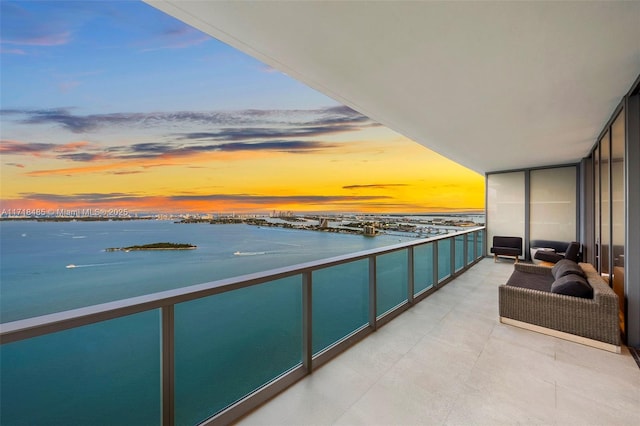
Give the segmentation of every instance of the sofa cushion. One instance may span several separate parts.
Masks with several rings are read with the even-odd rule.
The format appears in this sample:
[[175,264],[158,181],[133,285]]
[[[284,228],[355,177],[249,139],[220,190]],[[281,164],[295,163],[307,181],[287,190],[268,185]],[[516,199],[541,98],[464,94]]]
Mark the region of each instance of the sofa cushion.
[[585,274],[581,267],[575,262],[567,259],[562,259],[557,262],[552,268],[552,274],[556,280],[566,275],[573,274],[581,276],[582,278],[586,278]]
[[522,250],[518,248],[508,247],[491,247],[490,250],[491,253],[495,253],[501,255],[510,255],[514,256],[522,254]]
[[586,280],[585,278],[575,274],[568,274],[570,275],[565,275],[555,280],[551,286],[551,292],[554,293],[583,298],[592,299],[593,297],[593,289]]
[[569,260],[571,260],[577,262],[581,259],[580,253],[581,249],[581,244],[578,242],[573,241],[569,244],[565,251],[564,257]]
[[562,241],[544,240],[530,240],[530,247],[537,248],[552,248],[555,252],[560,253],[564,252],[569,242]]
[[530,273],[514,270],[506,284],[507,286],[511,286],[549,292],[551,291],[551,286],[554,281],[552,274],[540,274]]
[[538,250],[534,255],[534,259],[554,263],[556,263],[564,258],[565,257],[561,254],[555,253],[556,252],[542,250]]

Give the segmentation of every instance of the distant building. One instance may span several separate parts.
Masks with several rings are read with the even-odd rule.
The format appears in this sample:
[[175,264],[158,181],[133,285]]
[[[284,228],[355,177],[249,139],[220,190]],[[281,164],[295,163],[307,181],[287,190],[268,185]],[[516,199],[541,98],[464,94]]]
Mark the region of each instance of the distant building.
[[365,225],[363,229],[364,229],[363,233],[367,236],[375,236],[376,234],[376,230],[374,225]]

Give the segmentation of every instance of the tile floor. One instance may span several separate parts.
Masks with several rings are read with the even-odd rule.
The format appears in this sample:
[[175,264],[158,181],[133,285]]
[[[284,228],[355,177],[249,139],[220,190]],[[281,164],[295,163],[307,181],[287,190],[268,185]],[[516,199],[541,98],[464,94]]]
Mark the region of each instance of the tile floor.
[[499,323],[497,286],[507,280],[514,266],[507,260],[496,263],[486,258],[470,270],[307,377],[239,421],[240,425],[486,425],[513,424],[562,425],[640,425],[640,370],[626,347],[618,355]]

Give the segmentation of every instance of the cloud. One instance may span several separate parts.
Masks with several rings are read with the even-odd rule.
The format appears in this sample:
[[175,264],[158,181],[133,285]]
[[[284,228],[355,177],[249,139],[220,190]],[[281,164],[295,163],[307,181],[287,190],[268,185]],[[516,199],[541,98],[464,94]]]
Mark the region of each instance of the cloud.
[[[312,140],[320,137],[359,130],[377,124],[347,107],[331,107],[311,110],[258,110],[252,109],[236,111],[183,111],[148,113],[119,113],[83,115],[75,114],[71,108],[37,109],[4,109],[0,111],[4,119],[12,119],[27,126],[57,124],[74,133],[86,133],[104,127],[116,132],[118,127],[127,132],[143,129],[146,135],[158,139],[151,141],[105,147],[83,141],[61,144],[12,141],[2,141],[1,153],[51,158],[85,164],[79,167],[68,167],[29,171],[28,176],[38,176],[104,172],[131,167],[135,160],[138,168],[148,166],[144,160],[161,160],[156,166],[176,166],[175,159],[194,157],[205,154],[228,154],[246,152],[264,152],[293,154],[310,153],[336,149],[346,144]],[[158,128],[162,133],[169,129],[199,129],[196,131],[158,135]]]
[[104,164],[90,165],[70,168],[54,169],[37,170],[26,173],[26,175],[33,177],[48,176],[57,175],[70,176],[79,174],[83,174],[101,172],[106,172],[110,170],[116,170],[121,169],[124,167],[132,167],[139,166],[139,164],[131,163],[102,163]]
[[367,184],[365,185],[350,185],[344,186],[341,188],[346,189],[364,189],[362,188],[369,189],[386,189],[394,187],[403,187],[410,186],[407,184]]
[[141,171],[117,171],[115,172],[111,172],[111,174],[116,175],[126,175],[144,173]]
[[150,154],[153,156],[161,155],[166,153],[178,151],[180,148],[175,146],[170,143],[159,143],[152,142],[148,143],[142,143],[134,144],[129,146],[125,146],[115,147],[107,150],[113,152],[123,152],[133,154],[142,154],[143,158],[146,154]]
[[73,142],[61,145],[56,145],[55,151],[58,152],[74,152],[89,146],[89,143],[85,141],[80,141],[76,142]]
[[315,151],[338,147],[336,146],[338,145],[329,143],[319,142],[291,141],[272,141],[270,142],[248,143],[230,143],[218,145],[220,151],[274,151],[294,153]]
[[99,153],[94,154],[90,153],[71,153],[67,154],[58,155],[56,158],[65,160],[69,160],[79,162],[89,162],[106,159],[104,155]]
[[36,33],[26,33],[20,34],[13,38],[8,39],[4,38],[0,41],[4,44],[28,46],[55,46],[67,44],[71,39],[71,34],[68,30],[63,32],[53,33],[44,33],[40,34]]
[[57,124],[74,133],[86,133],[104,127],[130,129],[164,129],[168,127],[203,128],[207,130],[171,134],[157,137],[171,139],[167,141],[147,142],[103,148],[92,146],[86,142],[74,142],[63,145],[29,142],[3,141],[1,152],[8,154],[43,155],[76,162],[90,162],[102,160],[117,160],[185,157],[202,153],[264,151],[294,153],[311,152],[335,148],[337,144],[318,141],[300,140],[304,138],[315,138],[359,130],[377,124],[347,107],[332,107],[323,109],[303,110],[257,110],[253,109],[237,111],[185,111],[150,113],[121,113],[78,115],[68,108],[42,109],[6,109],[0,110],[3,117],[12,117],[19,123],[31,126],[42,124]]
[[317,195],[307,194],[282,196],[257,194],[182,194],[166,196],[116,192],[110,193],[87,193],[65,194],[37,193],[20,193],[21,201],[33,205],[47,205],[51,208],[106,207],[126,207],[132,210],[171,210],[175,211],[184,210],[202,211],[207,208],[224,207],[232,209],[254,209],[258,208],[267,209],[278,208],[278,206],[301,205],[326,207],[331,205],[340,206],[363,206],[369,203],[384,205],[389,198],[384,196],[359,196]]
[[128,146],[121,146],[109,148],[105,158],[120,159],[137,159],[170,158],[183,157],[205,153],[218,152],[263,151],[292,153],[313,152],[337,147],[336,144],[322,142],[286,140],[279,141],[257,142],[240,142],[202,145],[186,145],[169,142],[165,143],[141,143]]
[[145,22],[146,29],[148,34],[145,38],[139,41],[136,45],[142,52],[149,52],[167,49],[180,49],[187,48],[201,44],[212,39],[212,37],[194,28],[171,19],[164,20],[159,18],[158,20]]
[[6,140],[2,140],[0,143],[0,153],[4,155],[19,154],[31,154],[35,155],[52,151],[58,146],[52,143],[31,143],[16,141]]
[[141,198],[137,194],[116,192],[114,193],[80,193],[69,195],[45,193],[24,193],[20,194],[24,200],[54,203],[66,203],[71,202],[76,203],[81,202],[89,204],[109,202],[110,203],[134,200]]
[[88,157],[91,155],[95,156],[98,154],[78,153],[77,151],[90,147],[89,143],[84,141],[76,142],[72,142],[67,144],[39,143],[5,140],[0,141],[0,153],[4,155],[30,155],[38,157],[53,157],[63,159],[71,159],[75,161],[87,161],[97,159]]
[[295,137],[313,137],[345,132],[361,130],[361,127],[347,124],[327,124],[320,126],[294,126],[282,129],[276,128],[227,128],[214,132],[199,132],[189,133],[181,135],[181,139],[196,140],[223,140],[227,141],[280,138]]
[[[280,140],[261,142],[239,142],[212,144],[201,144],[187,145],[175,142],[153,142],[119,146],[103,149],[81,142],[60,145],[54,144],[18,142],[14,141],[3,141],[0,145],[0,154],[26,155],[37,157],[54,158],[60,160],[71,161],[85,164],[78,167],[34,170],[26,174],[30,176],[65,175],[86,174],[130,167],[145,168],[175,166],[182,165],[174,160],[181,158],[196,157],[204,154],[250,152],[277,152],[291,154],[309,153],[339,148],[338,144],[316,141]],[[160,160],[163,162],[148,163],[148,161]]]
[[236,111],[189,111],[134,113],[127,112],[103,114],[77,115],[68,108],[40,109],[1,109],[0,113],[5,116],[18,116],[16,122],[28,125],[57,124],[74,133],[87,133],[104,127],[149,128],[160,128],[165,125],[182,126],[193,128],[196,124],[212,130],[181,133],[176,135],[184,139],[205,139],[234,141],[248,139],[264,138],[307,137],[353,131],[380,125],[347,107],[331,107],[322,109],[308,110],[256,110],[252,109]]
[[390,197],[384,196],[360,196],[306,195],[278,196],[267,195],[247,194],[208,194],[206,195],[176,195],[169,197],[171,200],[178,201],[231,201],[244,203],[249,202],[257,204],[277,204],[285,203],[308,204],[347,202],[369,202],[375,200],[382,200]]
[[155,163],[151,164],[141,163],[136,163],[136,165],[138,165],[144,169],[154,168],[156,167],[177,166],[186,166],[186,164],[176,163],[173,162],[169,163]]
[[[212,40],[212,37],[148,6],[137,2],[73,1],[58,1],[40,2],[34,7],[32,1],[14,2],[2,0],[0,4],[0,13],[2,32],[1,42],[3,46],[45,47],[66,45],[78,40],[87,40],[94,36],[96,32],[120,34],[112,38],[115,47],[134,49],[138,51],[153,51],[163,49],[177,49],[188,48]],[[122,39],[121,35],[129,36],[128,46],[116,44]]]
[[279,141],[257,142],[237,142],[231,143],[186,145],[172,142],[152,142],[118,146],[107,148],[104,152],[96,153],[76,153],[59,155],[55,158],[77,161],[116,160],[147,159],[160,159],[177,158],[216,152],[278,152],[293,153],[314,152],[338,147],[336,144],[322,142],[287,140]]
[[1,48],[0,46],[0,54],[5,54],[22,55],[26,55],[26,53],[24,50],[20,49],[9,49]]
[[69,43],[72,37],[71,31],[66,22],[60,18],[59,14],[55,12],[55,7],[38,9],[30,8],[13,2],[3,1],[0,4],[0,14],[2,17],[2,37],[0,41],[3,44],[26,46],[57,46]]
[[66,109],[60,108],[61,109],[38,110],[22,110],[8,109],[0,111],[3,115],[26,115],[26,118],[19,120],[20,123],[29,125],[48,124],[58,124],[70,131],[74,133],[86,133],[104,126],[111,126],[124,125],[138,120],[137,115],[119,114],[93,115],[82,116],[74,115]]
[[24,168],[25,166],[24,164],[18,163],[13,163],[9,162],[11,163],[5,163],[5,165],[10,166],[12,166],[20,168]]
[[355,123],[366,124],[372,126],[380,126],[380,124],[373,121],[367,117],[346,106],[341,105],[314,111],[320,116],[315,121],[311,121],[311,124],[318,124],[322,125],[350,123],[355,124]]

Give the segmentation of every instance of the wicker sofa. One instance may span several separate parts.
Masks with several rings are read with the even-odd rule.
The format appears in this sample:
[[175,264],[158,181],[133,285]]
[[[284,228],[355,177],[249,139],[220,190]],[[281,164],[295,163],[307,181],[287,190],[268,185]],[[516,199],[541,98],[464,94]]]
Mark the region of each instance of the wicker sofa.
[[519,263],[514,265],[514,271],[507,284],[499,286],[499,313],[501,322],[610,351],[620,353],[620,334],[618,314],[618,297],[600,276],[593,266],[587,263],[576,264],[583,272],[589,285],[592,289],[592,297],[578,297],[552,292],[551,287],[556,280],[553,274],[555,268]]

